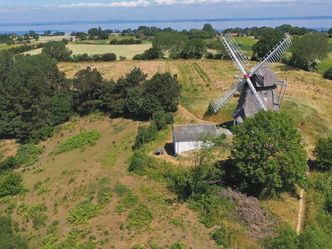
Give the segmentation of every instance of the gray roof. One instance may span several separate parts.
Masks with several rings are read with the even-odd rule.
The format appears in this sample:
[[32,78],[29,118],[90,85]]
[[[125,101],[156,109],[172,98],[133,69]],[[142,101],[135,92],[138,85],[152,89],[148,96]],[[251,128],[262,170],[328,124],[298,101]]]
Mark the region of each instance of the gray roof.
[[188,125],[177,125],[173,126],[173,138],[174,142],[184,142],[197,141],[201,141],[203,135],[208,134],[214,136],[218,134],[218,131],[216,126],[211,124],[190,124]]

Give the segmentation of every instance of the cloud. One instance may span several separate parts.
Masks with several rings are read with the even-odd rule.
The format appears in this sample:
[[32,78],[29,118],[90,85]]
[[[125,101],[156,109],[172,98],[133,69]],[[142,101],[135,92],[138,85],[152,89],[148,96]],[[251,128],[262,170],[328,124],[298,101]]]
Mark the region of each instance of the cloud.
[[127,1],[123,1],[108,3],[100,3],[96,2],[88,3],[81,3],[63,4],[56,7],[63,8],[106,8],[119,7],[130,8],[155,5],[167,5],[186,4],[184,5],[197,4],[221,3],[228,4],[235,4],[239,3],[248,4],[282,4],[299,2],[301,0],[131,0]]
[[123,1],[108,3],[80,3],[66,4],[60,5],[57,7],[62,8],[68,8],[66,9],[73,8],[102,8],[121,7],[125,7],[130,8],[144,6],[149,6],[150,4],[150,2],[145,0],[135,0],[131,1]]
[[177,3],[177,0],[155,0],[155,3],[159,5],[173,5]]

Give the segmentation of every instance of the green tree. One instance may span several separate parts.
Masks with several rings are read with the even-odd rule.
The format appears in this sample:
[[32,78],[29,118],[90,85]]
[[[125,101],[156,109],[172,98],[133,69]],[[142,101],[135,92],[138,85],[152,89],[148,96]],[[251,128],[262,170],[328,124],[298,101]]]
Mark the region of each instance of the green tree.
[[272,50],[273,47],[282,39],[283,35],[283,33],[279,31],[272,28],[266,28],[260,32],[260,37],[259,35],[258,41],[253,47],[253,59],[255,60],[259,60]]
[[243,124],[234,127],[233,147],[231,151],[231,157],[234,161],[234,165],[227,169],[231,172],[226,173],[237,188],[252,195],[261,196],[272,196],[284,191],[293,191],[295,185],[305,186],[306,180],[307,161],[301,134],[293,125],[292,120],[284,113],[280,113],[268,111],[263,111],[250,118],[246,119]]
[[314,34],[308,34],[301,36],[295,38],[292,51],[293,53],[289,63],[291,65],[305,70],[312,71],[316,70],[318,65],[319,65],[320,61],[326,57],[328,53],[328,36],[323,34],[316,33]]
[[175,31],[163,31],[157,33],[154,40],[153,41],[153,47],[155,47],[159,49],[164,53],[169,52],[171,58],[174,58],[179,53],[181,49],[188,40],[188,36],[186,34]]
[[59,61],[69,61],[72,53],[67,47],[66,49],[66,45],[64,42],[58,41],[50,41],[43,46],[42,53],[43,54],[49,55],[51,57],[58,60]]
[[318,140],[314,153],[317,159],[317,168],[320,170],[327,170],[332,169],[332,137],[327,137],[329,138],[322,138]]
[[74,85],[74,106],[77,112],[83,115],[87,114],[98,109],[102,104],[100,97],[102,93],[102,87],[104,83],[103,77],[100,72],[96,69],[92,69],[89,67],[85,68],[87,69],[83,69],[77,72],[75,76],[73,81]]
[[153,47],[148,49],[142,54],[134,55],[133,60],[151,60],[158,59],[163,57],[163,53],[162,50],[157,47]]
[[214,32],[213,26],[211,24],[208,23],[204,24],[204,25],[202,29],[203,31],[208,32]]
[[149,98],[149,96],[153,96],[157,100],[159,101],[160,105],[164,111],[168,112],[168,111],[172,112],[176,111],[181,91],[181,86],[178,81],[176,76],[173,76],[169,73],[165,73],[161,74],[157,73],[149,80],[145,81],[143,85],[144,91],[146,98]]
[[205,42],[203,40],[199,39],[192,39],[188,41],[187,41],[181,50],[178,56],[179,58],[188,59],[201,59],[207,51],[207,46]]
[[3,92],[0,98],[0,137],[4,137],[17,138],[23,142],[30,140],[37,140],[43,138],[49,134],[50,130],[50,112],[49,108],[51,99],[56,93],[67,90],[68,86],[63,73],[60,72],[57,66],[56,61],[45,55],[27,56],[22,56],[17,56],[7,72],[6,80],[0,84],[0,92]]
[[142,147],[145,144],[154,140],[156,136],[157,132],[157,128],[154,122],[150,122],[152,123],[147,127],[142,126],[138,128],[138,132],[135,139],[135,143],[133,147],[134,149],[138,149]]
[[50,101],[50,125],[53,126],[60,124],[68,120],[71,115],[73,114],[72,98],[70,95],[63,93],[65,92],[60,92],[53,96]]

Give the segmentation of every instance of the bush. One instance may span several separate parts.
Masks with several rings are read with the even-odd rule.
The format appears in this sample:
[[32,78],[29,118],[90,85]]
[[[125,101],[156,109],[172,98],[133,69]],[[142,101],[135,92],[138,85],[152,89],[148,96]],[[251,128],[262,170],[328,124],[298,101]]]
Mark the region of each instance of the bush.
[[173,124],[174,122],[174,117],[173,113],[168,112],[165,114],[165,118],[166,124]]
[[98,204],[103,205],[107,204],[111,201],[112,197],[112,192],[111,188],[107,187],[100,189],[98,193],[97,200],[98,200]]
[[277,232],[277,236],[272,238],[267,239],[265,242],[265,248],[268,249],[298,249],[298,237],[296,233],[292,229],[292,228],[287,225],[280,227]]
[[145,53],[141,54],[138,54],[133,57],[133,60],[151,60],[158,59],[163,57],[163,53],[162,52],[159,48],[153,48],[155,47],[151,48],[150,48],[143,52]]
[[166,116],[164,111],[157,111],[152,114],[152,118],[156,125],[158,131],[159,130],[164,129],[166,126]]
[[0,176],[0,197],[11,196],[16,195],[23,191],[22,178],[20,174],[13,172],[8,172],[10,173],[5,173],[1,175]]
[[170,248],[171,249],[187,249],[187,248],[184,244],[180,242],[175,242],[177,243],[172,244]]
[[330,137],[323,139],[319,139],[316,146],[314,153],[317,159],[317,163],[316,165],[317,169],[324,171],[327,170],[332,169],[332,137]]
[[20,146],[15,157],[18,165],[21,166],[31,166],[37,162],[39,158],[39,157],[43,151],[41,148],[33,144],[26,144]]
[[154,122],[150,122],[152,123],[147,127],[144,127],[142,126],[138,128],[138,132],[135,139],[134,149],[138,149],[142,147],[145,144],[154,140],[156,136],[157,132],[157,128]]
[[154,165],[154,163],[152,159],[149,156],[142,152],[138,150],[136,150],[131,158],[131,161],[128,170],[131,172],[139,173],[143,173],[143,172],[146,167],[150,167]]
[[8,217],[4,217],[0,216],[0,248],[3,249],[28,249],[28,246],[25,238],[15,234],[15,233],[12,220]]
[[55,154],[59,154],[77,149],[81,149],[82,150],[86,149],[86,147],[95,145],[97,140],[100,139],[101,135],[98,131],[84,131],[77,135],[67,139],[61,143],[55,151]]
[[303,147],[302,137],[299,131],[294,127],[291,119],[284,113],[280,113],[268,111],[261,111],[252,118],[247,118],[243,124],[236,126],[233,130],[234,135],[231,153],[234,164],[224,168],[228,171],[224,174],[230,179],[230,184],[242,191],[252,195],[264,197],[277,195],[283,191],[294,191],[295,185],[306,186],[306,179],[307,162],[306,153]]
[[113,53],[106,53],[102,55],[102,61],[116,61],[117,58],[115,54]]
[[219,245],[223,247],[228,248],[231,246],[231,242],[234,236],[234,235],[231,230],[230,232],[224,225],[222,225],[217,229],[215,230],[211,236],[213,238],[217,245]]
[[302,234],[300,235],[299,240],[299,249],[330,249],[332,245],[332,243],[331,239],[326,236],[318,227],[307,225]]
[[101,210],[99,206],[92,203],[88,200],[85,200],[77,205],[74,209],[71,210],[70,215],[68,218],[68,222],[72,224],[83,224],[87,223],[90,219],[95,217],[98,216]]
[[144,205],[140,204],[136,206],[129,212],[128,217],[128,227],[129,229],[140,230],[145,230],[149,225],[152,221],[153,217],[152,213],[149,208]]
[[324,72],[324,75],[323,75],[325,79],[329,79],[332,80],[332,68],[329,68],[328,70]]

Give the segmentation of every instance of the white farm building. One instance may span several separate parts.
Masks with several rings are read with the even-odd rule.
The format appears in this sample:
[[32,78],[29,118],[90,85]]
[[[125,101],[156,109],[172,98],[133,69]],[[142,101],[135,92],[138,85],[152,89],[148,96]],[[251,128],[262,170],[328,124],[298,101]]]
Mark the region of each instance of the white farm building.
[[215,125],[205,124],[190,124],[188,125],[177,125],[173,126],[173,140],[174,150],[175,154],[179,154],[183,152],[192,150],[199,149],[203,144],[202,138],[207,134],[212,136],[216,136],[219,135],[218,129]]

